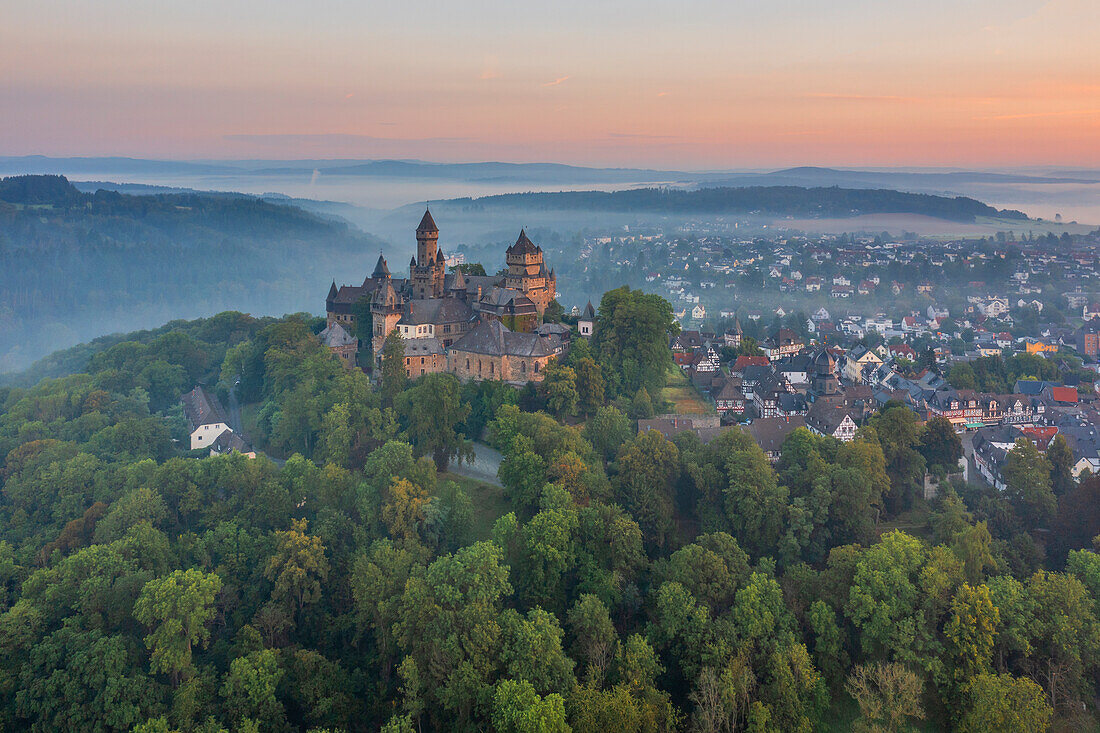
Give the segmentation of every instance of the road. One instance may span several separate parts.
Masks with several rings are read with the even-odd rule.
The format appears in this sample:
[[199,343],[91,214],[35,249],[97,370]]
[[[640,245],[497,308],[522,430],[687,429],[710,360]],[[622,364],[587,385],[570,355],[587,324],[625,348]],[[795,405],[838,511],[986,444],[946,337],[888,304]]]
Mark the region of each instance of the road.
[[479,443],[473,443],[474,457],[471,462],[453,462],[449,469],[456,474],[488,483],[497,486],[502,486],[497,476],[502,457],[501,453],[492,448]]

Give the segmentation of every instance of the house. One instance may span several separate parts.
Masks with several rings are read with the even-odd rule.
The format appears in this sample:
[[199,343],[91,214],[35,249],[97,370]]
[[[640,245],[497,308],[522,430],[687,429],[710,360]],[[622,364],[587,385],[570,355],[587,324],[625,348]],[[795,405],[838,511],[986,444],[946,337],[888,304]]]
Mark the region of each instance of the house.
[[774,361],[786,356],[796,354],[802,350],[804,343],[799,335],[789,328],[780,328],[773,336],[764,341],[761,347],[770,361]]
[[320,332],[319,337],[323,346],[327,348],[341,360],[341,364],[347,369],[353,369],[356,365],[356,355],[358,348],[358,339],[350,335],[340,323],[333,321],[327,325],[325,329]]
[[253,459],[256,457],[256,452],[241,436],[231,430],[225,430],[218,436],[210,446],[210,456],[223,455],[235,452]]
[[780,457],[782,445],[791,432],[797,429],[806,427],[805,419],[799,415],[791,417],[783,417],[761,418],[755,419],[744,428],[761,448],[770,461],[774,463],[778,461]]
[[447,363],[445,350],[440,340],[435,338],[418,338],[404,341],[404,365],[407,378],[415,378],[428,373],[442,372],[446,370]]
[[833,437],[843,442],[849,442],[854,439],[857,428],[856,422],[845,408],[831,403],[827,400],[817,400],[810,408],[805,417],[807,427],[813,432],[819,435]]
[[1085,322],[1076,332],[1076,349],[1082,355],[1089,358],[1095,359],[1100,348],[1100,317],[1095,317]]
[[883,363],[880,357],[873,351],[860,344],[846,355],[842,375],[848,382],[858,383],[863,381],[865,370],[872,369]]
[[732,375],[742,375],[747,367],[751,366],[768,367],[769,361],[766,356],[756,356],[742,355],[737,357],[731,366],[730,370]]
[[478,326],[449,347],[446,352],[447,370],[457,375],[460,379],[497,380],[521,384],[531,381],[538,382],[542,380],[545,367],[555,355],[548,338],[533,333],[513,332],[499,321],[490,320]]
[[195,450],[210,447],[224,431],[231,431],[225,411],[216,396],[201,386],[196,386],[191,392],[184,394],[181,398],[185,415],[189,423],[190,435],[190,449]]
[[739,415],[744,414],[746,403],[742,388],[742,379],[731,376],[716,380],[712,385],[711,394],[719,413]]
[[697,415],[690,416],[674,415],[661,415],[654,418],[642,419],[638,421],[639,432],[654,430],[661,433],[665,438],[670,439],[681,433],[688,432],[694,433],[704,443],[708,443],[724,432],[735,428],[721,427],[720,417],[716,415],[711,416]]
[[910,345],[902,343],[903,344],[895,344],[887,346],[887,352],[890,357],[904,359],[911,362],[915,362],[917,358],[917,353]]

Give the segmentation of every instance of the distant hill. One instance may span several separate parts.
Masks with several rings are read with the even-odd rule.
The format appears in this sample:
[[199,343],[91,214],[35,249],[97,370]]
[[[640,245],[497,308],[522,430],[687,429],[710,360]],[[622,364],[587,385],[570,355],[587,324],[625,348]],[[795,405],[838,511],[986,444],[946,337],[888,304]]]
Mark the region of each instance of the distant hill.
[[172,319],[201,317],[229,309],[269,315],[318,308],[331,279],[360,279],[376,258],[381,242],[347,226],[283,202],[273,203],[249,196],[186,193],[134,196],[111,191],[81,192],[62,176],[20,176],[0,180],[0,372],[21,368],[43,355],[107,333],[151,327]]
[[870,214],[905,214],[922,215],[955,222],[974,222],[978,216],[1027,221],[1026,214],[1013,210],[1000,210],[970,198],[908,193],[883,189],[809,188],[789,186],[724,188],[688,190],[646,188],[613,192],[590,191],[574,192],[509,194],[470,199],[453,200],[449,203],[475,209],[508,208],[605,211],[623,213],[636,212],[721,215],[750,214],[804,218],[842,218]]

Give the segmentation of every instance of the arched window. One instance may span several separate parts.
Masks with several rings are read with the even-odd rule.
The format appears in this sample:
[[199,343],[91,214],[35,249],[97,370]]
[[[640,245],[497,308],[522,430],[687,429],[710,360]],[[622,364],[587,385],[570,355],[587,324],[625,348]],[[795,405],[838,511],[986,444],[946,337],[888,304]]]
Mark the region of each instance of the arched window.
[[525,361],[521,361],[521,373],[527,374],[526,373],[526,363]]
[[538,373],[540,369],[540,364],[536,361],[534,364],[534,373]]

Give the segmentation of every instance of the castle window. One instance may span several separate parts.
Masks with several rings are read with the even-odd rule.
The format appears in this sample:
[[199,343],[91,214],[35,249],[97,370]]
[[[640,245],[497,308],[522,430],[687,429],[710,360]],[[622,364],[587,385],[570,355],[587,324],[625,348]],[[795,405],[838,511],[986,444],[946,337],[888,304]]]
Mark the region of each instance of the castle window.
[[522,360],[521,365],[521,373],[526,373],[526,362]]
[[534,364],[534,372],[537,373],[539,372],[540,364],[536,361]]

